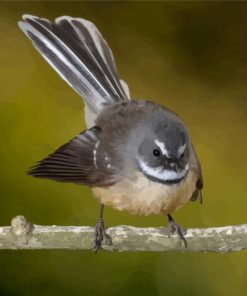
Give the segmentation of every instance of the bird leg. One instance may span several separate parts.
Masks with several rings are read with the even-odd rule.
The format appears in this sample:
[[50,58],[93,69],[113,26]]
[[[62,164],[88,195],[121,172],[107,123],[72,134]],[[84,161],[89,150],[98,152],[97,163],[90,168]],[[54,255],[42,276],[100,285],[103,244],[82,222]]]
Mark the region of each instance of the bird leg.
[[186,234],[186,230],[184,229],[179,225],[178,225],[170,214],[166,215],[168,216],[169,228],[169,237],[174,234],[177,233],[180,239],[181,242],[182,240],[186,249],[187,247],[187,242],[184,236]]
[[99,217],[96,224],[95,229],[95,237],[93,251],[97,252],[98,250],[99,249],[100,249],[104,238],[106,239],[106,243],[107,245],[111,245],[111,237],[107,234],[105,233],[105,229],[104,225],[103,216],[104,204],[100,204],[99,213]]

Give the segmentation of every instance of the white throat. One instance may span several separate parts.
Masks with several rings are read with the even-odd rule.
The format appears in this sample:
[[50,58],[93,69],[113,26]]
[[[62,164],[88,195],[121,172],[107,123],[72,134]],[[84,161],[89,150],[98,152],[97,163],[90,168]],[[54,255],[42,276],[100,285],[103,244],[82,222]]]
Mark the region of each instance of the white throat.
[[151,177],[155,178],[164,182],[172,182],[184,178],[188,172],[189,168],[189,165],[187,164],[184,169],[178,172],[173,171],[165,169],[162,167],[161,166],[156,168],[150,167],[144,160],[140,159],[138,159],[141,170],[147,175]]

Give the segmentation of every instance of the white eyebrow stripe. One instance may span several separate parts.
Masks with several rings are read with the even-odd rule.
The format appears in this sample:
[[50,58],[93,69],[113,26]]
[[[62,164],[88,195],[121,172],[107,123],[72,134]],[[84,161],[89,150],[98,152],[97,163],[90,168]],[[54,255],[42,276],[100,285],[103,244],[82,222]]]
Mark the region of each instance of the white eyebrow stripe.
[[180,156],[183,152],[184,152],[186,147],[186,142],[185,144],[179,147],[178,152]]
[[168,158],[168,154],[169,154],[166,148],[165,147],[164,143],[159,141],[158,139],[155,139],[154,142],[160,149],[163,155],[166,155]]

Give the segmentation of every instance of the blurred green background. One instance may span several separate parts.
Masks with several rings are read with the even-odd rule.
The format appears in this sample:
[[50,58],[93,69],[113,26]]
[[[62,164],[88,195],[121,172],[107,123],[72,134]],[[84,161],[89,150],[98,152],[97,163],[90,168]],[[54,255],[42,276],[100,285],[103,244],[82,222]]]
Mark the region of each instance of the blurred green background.
[[[0,225],[9,225],[12,217],[23,213],[32,223],[52,225],[95,225],[99,206],[86,187],[35,179],[25,176],[26,169],[80,132],[85,128],[81,99],[58,76],[33,48],[28,40],[19,30],[16,23],[24,12],[52,19],[63,14],[86,18],[94,22],[102,32],[113,50],[121,78],[127,81],[133,98],[147,98],[163,104],[178,113],[187,124],[203,167],[205,187],[203,191],[204,204],[190,203],[173,215],[184,227],[205,227],[246,223],[247,137],[246,129],[247,117],[247,2],[241,2],[81,2],[0,2],[0,131],[1,135],[0,156],[0,184],[1,188],[0,207]],[[0,251],[0,295],[177,295],[247,295],[247,252],[229,254],[127,253],[122,254],[102,252],[96,255],[91,252],[58,250],[54,251]],[[106,208],[105,213],[106,226],[125,224],[145,227],[167,225],[166,217],[158,216],[140,217]]]

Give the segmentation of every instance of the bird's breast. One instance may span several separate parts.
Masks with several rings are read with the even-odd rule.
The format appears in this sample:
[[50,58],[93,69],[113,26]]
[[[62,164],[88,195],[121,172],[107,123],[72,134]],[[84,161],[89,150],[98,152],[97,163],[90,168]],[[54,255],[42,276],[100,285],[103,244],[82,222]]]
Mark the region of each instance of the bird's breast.
[[108,187],[94,187],[92,190],[96,198],[102,203],[110,206],[118,210],[125,210],[132,214],[147,215],[164,213],[166,214],[174,211],[182,206],[189,201],[195,190],[195,185],[197,180],[197,176],[193,171],[189,171],[185,179],[183,179],[180,183],[174,184],[163,184],[150,180],[141,173],[138,172],[133,178],[123,180],[115,184]]

